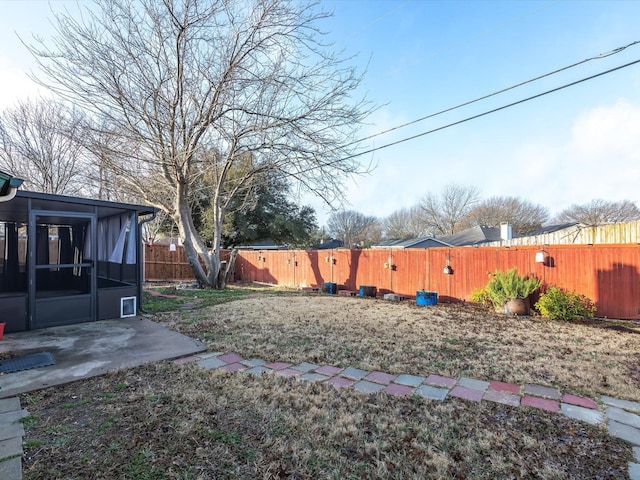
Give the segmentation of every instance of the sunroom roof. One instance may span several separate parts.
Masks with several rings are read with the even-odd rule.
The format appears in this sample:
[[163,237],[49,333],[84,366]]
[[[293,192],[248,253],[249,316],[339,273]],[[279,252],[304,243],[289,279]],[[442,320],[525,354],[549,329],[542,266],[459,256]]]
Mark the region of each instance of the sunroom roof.
[[92,213],[97,209],[98,218],[106,217],[122,213],[126,211],[137,211],[139,215],[151,214],[157,209],[148,206],[115,202],[77,197],[65,196],[18,190],[16,197],[7,202],[0,202],[0,222],[28,223],[28,210],[30,201],[32,210],[43,210],[60,212],[64,213],[69,212]]

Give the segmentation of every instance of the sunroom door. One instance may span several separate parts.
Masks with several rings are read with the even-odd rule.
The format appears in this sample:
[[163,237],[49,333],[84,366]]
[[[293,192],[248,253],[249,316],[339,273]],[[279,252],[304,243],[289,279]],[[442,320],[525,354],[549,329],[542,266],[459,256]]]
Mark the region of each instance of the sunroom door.
[[92,233],[95,228],[95,217],[85,214],[38,212],[33,212],[30,217],[31,239],[35,239],[30,245],[30,264],[30,328],[34,329],[92,321],[96,319],[95,310],[95,277],[91,239],[95,238]]

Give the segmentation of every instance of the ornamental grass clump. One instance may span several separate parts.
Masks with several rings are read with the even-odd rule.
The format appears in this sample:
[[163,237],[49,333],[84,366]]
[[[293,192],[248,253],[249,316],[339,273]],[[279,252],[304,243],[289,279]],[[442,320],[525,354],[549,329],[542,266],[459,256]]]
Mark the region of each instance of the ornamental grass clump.
[[597,310],[596,305],[587,297],[583,295],[561,289],[555,286],[550,286],[540,297],[535,306],[543,316],[553,320],[560,320],[569,321],[584,318],[592,318]]
[[525,299],[539,288],[541,284],[537,278],[518,275],[516,267],[505,271],[497,271],[491,275],[491,279],[486,287],[486,291],[494,306],[498,311],[502,310],[503,305],[507,302],[514,299]]

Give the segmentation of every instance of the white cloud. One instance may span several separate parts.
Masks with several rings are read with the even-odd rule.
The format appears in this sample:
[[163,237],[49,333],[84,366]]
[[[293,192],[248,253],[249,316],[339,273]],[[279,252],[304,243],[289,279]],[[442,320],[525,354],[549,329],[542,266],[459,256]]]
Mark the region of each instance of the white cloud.
[[19,100],[29,98],[34,98],[39,95],[45,94],[45,90],[40,87],[28,78],[22,67],[13,63],[4,55],[0,53],[0,110],[12,106]]
[[588,159],[606,159],[613,162],[636,161],[640,160],[640,107],[625,100],[620,100],[613,106],[595,108],[577,119],[573,127],[571,148],[577,153]]
[[638,184],[640,177],[640,106],[625,100],[620,100],[614,104],[599,107],[586,111],[576,118],[567,134],[566,142],[548,144],[541,140],[523,146],[516,154],[519,163],[524,166],[525,186],[519,196],[549,207],[553,214],[573,204],[581,204],[599,198],[611,201],[629,200],[638,202],[640,198]]

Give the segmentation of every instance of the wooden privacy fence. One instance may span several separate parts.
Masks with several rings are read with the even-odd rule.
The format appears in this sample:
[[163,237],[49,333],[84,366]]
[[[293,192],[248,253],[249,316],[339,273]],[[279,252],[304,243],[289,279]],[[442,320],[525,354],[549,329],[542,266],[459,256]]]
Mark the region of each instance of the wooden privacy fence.
[[[598,307],[597,316],[624,319],[640,317],[640,245],[628,245],[573,245],[498,247],[462,247],[395,250],[378,249],[364,250],[316,250],[240,251],[236,259],[235,279],[241,281],[254,281],[299,288],[322,285],[327,282],[337,283],[339,289],[358,290],[361,285],[376,286],[379,293],[393,293],[413,297],[421,290],[438,292],[440,301],[454,301],[469,300],[474,289],[484,286],[487,282],[489,273],[516,267],[519,273],[538,277],[546,286],[551,284],[585,295],[595,301]],[[536,262],[537,253],[545,257],[545,263]],[[452,275],[443,272],[447,264],[453,271]]]
[[[194,280],[194,274],[188,262],[182,246],[176,246],[175,251],[170,251],[169,246],[158,244],[150,245],[144,244],[144,276],[145,280],[154,281],[167,281]],[[229,257],[229,251],[223,251],[220,258],[225,262]]]

